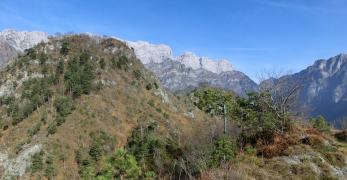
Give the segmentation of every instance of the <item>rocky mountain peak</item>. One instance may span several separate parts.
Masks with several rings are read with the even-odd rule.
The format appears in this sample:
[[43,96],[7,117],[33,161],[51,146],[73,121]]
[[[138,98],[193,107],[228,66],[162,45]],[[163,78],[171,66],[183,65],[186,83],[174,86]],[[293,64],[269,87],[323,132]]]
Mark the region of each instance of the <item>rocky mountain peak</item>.
[[186,65],[186,67],[189,67],[193,69],[197,69],[202,68],[202,58],[198,56],[191,52],[186,52],[176,58],[177,61],[181,62],[181,63]]
[[[148,42],[144,41],[138,41],[134,42],[130,41],[122,40],[124,42],[130,47],[134,49],[136,56],[140,59],[143,64],[156,63],[161,63],[169,59],[172,60],[177,61],[189,68],[192,68],[193,70],[202,69],[215,73],[219,74],[223,72],[232,71],[234,70],[233,67],[228,60],[224,59],[219,61],[210,59],[207,57],[201,57],[191,52],[186,52],[181,55],[177,57],[173,57],[171,47],[164,44],[152,44]],[[122,39],[116,38],[120,40]]]
[[17,51],[22,52],[26,49],[30,48],[37,44],[41,42],[47,42],[48,40],[48,34],[44,32],[34,31],[30,32],[26,31],[19,31],[12,29],[6,29],[0,32],[0,37],[1,41],[3,41],[7,43],[17,50]]
[[314,116],[318,115],[322,115],[330,121],[334,121],[338,122],[347,116],[345,109],[347,105],[347,54],[340,54],[326,60],[322,59],[316,60],[314,64],[306,69],[294,74],[281,77],[279,79],[263,81],[260,85],[260,87],[264,86],[268,83],[277,83],[279,82],[285,85],[284,87],[290,87],[294,83],[300,84],[300,91],[297,98],[298,106],[300,107],[299,111],[303,110],[303,113]]
[[157,45],[144,41],[137,41],[135,42],[123,40],[116,37],[112,37],[124,42],[133,49],[138,59],[144,64],[146,68],[153,72],[161,81],[165,87],[174,92],[178,92],[193,88],[198,87],[202,84],[207,84],[210,86],[220,88],[227,90],[231,90],[240,95],[244,95],[248,92],[258,91],[257,84],[244,74],[235,70],[229,61],[225,59],[219,61],[210,59],[207,57],[201,57],[191,52],[186,52],[177,57],[173,57],[172,50],[169,46],[162,44]]
[[307,68],[311,71],[313,71],[320,72],[323,76],[324,77],[328,77],[332,76],[346,66],[347,66],[347,54],[340,54],[327,60],[322,59],[318,60],[316,60],[314,64],[311,67]]
[[142,41],[138,41],[134,42],[130,41],[125,41],[128,46],[134,49],[136,56],[141,60],[143,64],[154,63],[160,63],[165,60],[169,58],[172,59],[172,51],[170,47],[166,45],[162,44],[157,45],[148,43],[149,42]]
[[184,54],[176,58],[176,60],[187,66],[195,70],[200,68],[203,69],[219,74],[223,72],[232,71],[234,70],[233,67],[228,60],[225,59],[223,60],[218,61],[209,59],[208,57],[200,57],[195,54],[191,52],[185,52]]

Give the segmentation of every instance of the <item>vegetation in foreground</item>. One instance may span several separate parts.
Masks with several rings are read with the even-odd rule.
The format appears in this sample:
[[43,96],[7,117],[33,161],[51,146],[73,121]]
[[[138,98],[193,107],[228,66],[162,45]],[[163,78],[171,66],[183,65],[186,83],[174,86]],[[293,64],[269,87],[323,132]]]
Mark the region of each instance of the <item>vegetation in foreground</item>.
[[[260,93],[251,93],[244,97],[238,97],[230,92],[212,88],[198,88],[186,96],[176,97],[165,91],[153,75],[145,70],[141,63],[135,58],[133,51],[121,42],[113,39],[95,39],[82,35],[69,36],[52,38],[48,43],[42,43],[29,50],[1,72],[1,88],[4,93],[1,98],[1,144],[9,150],[8,157],[22,157],[33,145],[42,145],[41,149],[29,153],[31,163],[26,167],[23,162],[14,165],[14,169],[26,168],[23,174],[8,169],[0,170],[1,177],[15,177],[37,179],[254,179],[340,179],[346,176],[346,155],[347,151],[346,132],[334,132],[322,117],[313,118],[307,123],[297,121],[298,117],[294,117],[289,110],[292,104],[272,95],[271,90]],[[291,98],[292,90],[289,95],[284,93],[280,97]],[[7,153],[1,148],[1,154]]]

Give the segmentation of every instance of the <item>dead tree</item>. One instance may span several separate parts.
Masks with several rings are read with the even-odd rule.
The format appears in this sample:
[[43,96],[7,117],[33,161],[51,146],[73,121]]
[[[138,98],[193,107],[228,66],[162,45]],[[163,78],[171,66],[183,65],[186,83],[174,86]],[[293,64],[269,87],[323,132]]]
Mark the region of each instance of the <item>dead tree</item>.
[[269,94],[271,98],[271,102],[268,102],[267,105],[275,113],[277,117],[280,121],[281,127],[281,133],[283,133],[285,129],[289,124],[290,120],[288,116],[290,111],[292,110],[296,103],[299,92],[301,87],[300,82],[294,82],[287,78],[285,71],[279,71],[273,70],[271,71],[264,71],[258,75],[259,81],[261,82],[260,89],[260,93],[265,93]]

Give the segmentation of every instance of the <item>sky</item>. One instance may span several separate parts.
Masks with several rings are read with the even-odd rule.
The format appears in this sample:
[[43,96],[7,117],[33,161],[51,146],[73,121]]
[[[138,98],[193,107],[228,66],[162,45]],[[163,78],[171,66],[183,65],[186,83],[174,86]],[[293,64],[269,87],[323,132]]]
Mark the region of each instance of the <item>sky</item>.
[[89,32],[102,35],[110,35],[129,40],[143,40],[158,44],[166,44],[172,47],[174,55],[178,55],[186,51],[191,51],[200,56],[205,56],[215,59],[228,59],[236,69],[245,73],[257,82],[257,74],[264,71],[276,70],[297,72],[312,64],[318,59],[324,59],[347,52],[347,0],[93,0],[0,0],[0,29],[11,28],[30,31],[34,30],[43,31],[53,34],[57,32]]

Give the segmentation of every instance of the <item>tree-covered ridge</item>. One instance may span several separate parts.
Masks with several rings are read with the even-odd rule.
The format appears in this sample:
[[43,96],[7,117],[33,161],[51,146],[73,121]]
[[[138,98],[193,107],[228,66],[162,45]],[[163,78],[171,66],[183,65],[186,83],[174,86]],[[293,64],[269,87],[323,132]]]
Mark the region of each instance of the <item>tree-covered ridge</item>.
[[[94,112],[84,112],[82,102],[90,97],[107,96],[116,90],[115,99],[121,94],[130,102],[139,100],[135,97],[131,98],[130,94],[135,92],[127,90],[125,94],[122,89],[127,87],[148,92],[149,97],[143,96],[144,99],[152,97],[153,102],[159,101],[160,97],[154,94],[160,87],[151,74],[145,71],[142,65],[134,56],[132,50],[122,43],[113,39],[101,39],[97,40],[85,35],[74,35],[70,36],[53,38],[47,43],[42,43],[26,51],[23,55],[18,57],[13,63],[8,65],[1,73],[2,79],[1,88],[7,90],[2,92],[1,101],[1,109],[2,116],[0,125],[5,136],[16,138],[12,143],[18,155],[29,145],[35,143],[45,143],[45,150],[32,156],[35,161],[32,174],[40,174],[48,178],[53,178],[61,172],[57,166],[57,154],[50,148],[54,143],[49,140],[60,136],[72,124],[80,126],[87,122],[92,124],[95,122],[77,118],[77,114],[85,115],[94,120],[101,116],[105,117],[115,116],[111,114],[98,114]],[[104,154],[100,152],[100,143],[92,143],[89,154],[95,162],[102,157],[110,156],[116,150],[114,146]],[[18,129],[25,127],[29,127],[19,142],[18,135],[8,136]],[[115,132],[108,132],[104,134],[111,137],[103,143],[115,143]],[[160,111],[160,116],[169,117],[167,110],[157,107]],[[49,174],[45,175],[45,166],[43,161],[47,161],[51,164],[48,168]],[[66,162],[65,158],[70,158],[72,154],[65,154],[62,161]],[[114,101],[112,98],[105,99],[103,103],[108,103]],[[68,152],[65,145],[58,148]],[[77,136],[80,127],[74,129]],[[98,105],[89,104],[95,109]],[[54,160],[49,159],[54,155]],[[83,141],[88,142],[85,138]]]
[[[103,85],[101,77],[104,72],[96,69],[104,69],[106,65],[111,71],[121,71],[132,63],[125,54],[119,53],[107,53],[100,55],[100,49],[105,48],[110,48],[121,43],[114,40],[104,40],[100,43],[91,41],[88,36],[81,35],[77,36],[66,37],[61,40],[52,39],[50,43],[46,44],[39,44],[37,47],[28,49],[25,54],[21,56],[15,61],[7,66],[6,71],[1,72],[3,75],[10,72],[22,71],[12,80],[11,89],[1,97],[1,106],[6,109],[7,115],[12,120],[12,124],[15,125],[27,117],[38,108],[46,103],[50,104],[53,103],[57,108],[57,115],[61,117],[68,115],[67,109],[72,109],[69,104],[69,98],[75,99],[84,94],[88,94],[92,91],[96,91],[101,89]],[[141,75],[140,70],[134,70],[133,76],[138,80]],[[106,57],[109,61],[105,62]]]

